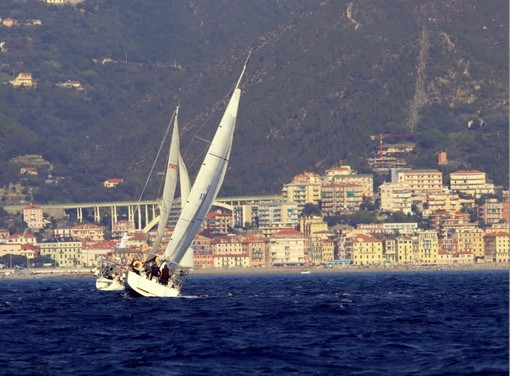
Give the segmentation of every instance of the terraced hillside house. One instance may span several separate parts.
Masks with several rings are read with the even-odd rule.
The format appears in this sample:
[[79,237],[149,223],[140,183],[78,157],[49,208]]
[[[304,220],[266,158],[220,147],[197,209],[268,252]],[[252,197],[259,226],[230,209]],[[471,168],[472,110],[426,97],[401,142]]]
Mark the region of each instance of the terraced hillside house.
[[34,83],[32,78],[32,74],[27,72],[22,72],[17,75],[15,79],[8,82],[14,87],[33,87]]

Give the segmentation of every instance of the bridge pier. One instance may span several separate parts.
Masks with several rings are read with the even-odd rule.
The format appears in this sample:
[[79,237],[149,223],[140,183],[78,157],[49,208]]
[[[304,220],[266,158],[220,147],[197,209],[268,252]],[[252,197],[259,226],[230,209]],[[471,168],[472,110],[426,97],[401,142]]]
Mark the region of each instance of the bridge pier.
[[99,223],[101,222],[100,209],[100,208],[96,206],[93,208],[94,212],[94,222]]

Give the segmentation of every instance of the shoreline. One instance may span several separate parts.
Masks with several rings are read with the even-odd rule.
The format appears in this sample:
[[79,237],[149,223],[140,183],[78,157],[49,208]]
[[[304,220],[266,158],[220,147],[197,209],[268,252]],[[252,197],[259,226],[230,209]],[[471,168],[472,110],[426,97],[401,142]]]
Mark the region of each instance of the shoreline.
[[[461,264],[439,265],[402,265],[380,266],[347,266],[327,268],[323,267],[278,267],[256,268],[225,268],[221,269],[215,268],[199,269],[195,269],[191,272],[191,276],[196,275],[252,275],[275,274],[310,274],[343,273],[373,273],[396,272],[459,271],[505,270],[510,271],[510,264],[502,263],[484,263],[482,264]],[[27,270],[6,269],[0,270],[0,280],[5,279],[26,279],[49,278],[95,278],[90,269],[84,268],[82,269],[51,269],[47,270],[43,269]]]
[[193,270],[192,275],[242,275],[265,274],[300,274],[306,272],[302,274],[315,274],[338,273],[370,273],[393,272],[416,272],[439,271],[471,271],[494,270],[510,270],[510,264],[501,263],[499,264],[478,264],[466,265],[462,264],[442,265],[395,265],[383,267],[379,266],[349,266],[328,268],[320,267],[310,267],[312,268],[299,267],[291,268],[293,267],[280,268],[276,267],[266,268],[242,268],[220,269],[211,268],[209,269],[197,269]]

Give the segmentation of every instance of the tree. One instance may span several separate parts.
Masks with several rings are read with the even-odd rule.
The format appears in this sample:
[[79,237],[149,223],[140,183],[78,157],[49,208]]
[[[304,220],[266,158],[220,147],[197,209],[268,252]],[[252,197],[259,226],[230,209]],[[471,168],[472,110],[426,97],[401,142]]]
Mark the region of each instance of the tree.
[[321,210],[319,206],[310,203],[306,203],[301,213],[301,217],[312,216],[320,216],[321,214]]

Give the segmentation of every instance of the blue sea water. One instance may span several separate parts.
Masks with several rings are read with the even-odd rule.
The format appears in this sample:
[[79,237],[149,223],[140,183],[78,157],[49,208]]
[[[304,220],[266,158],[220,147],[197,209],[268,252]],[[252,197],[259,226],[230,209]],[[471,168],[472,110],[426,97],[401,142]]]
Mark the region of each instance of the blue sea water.
[[342,273],[192,276],[187,280],[181,299],[127,298],[121,293],[96,291],[93,278],[66,279],[62,278],[19,280],[11,279],[0,280],[0,375],[354,375],[509,375],[509,332],[508,271],[434,272]]

